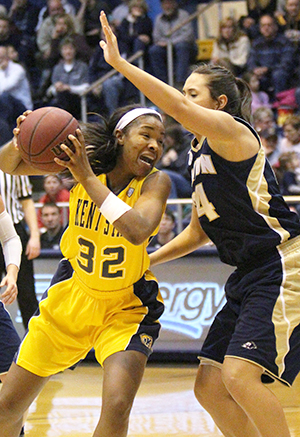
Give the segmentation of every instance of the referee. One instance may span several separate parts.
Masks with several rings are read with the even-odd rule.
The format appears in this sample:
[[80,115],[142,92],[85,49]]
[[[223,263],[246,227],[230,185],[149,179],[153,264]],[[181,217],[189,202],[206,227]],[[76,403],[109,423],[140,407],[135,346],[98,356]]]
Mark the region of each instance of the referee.
[[[38,307],[38,303],[35,290],[33,259],[39,256],[40,252],[40,235],[37,222],[37,217],[32,195],[32,188],[28,176],[15,176],[6,174],[0,170],[0,193],[4,201],[6,209],[13,221],[17,233],[21,240],[23,249],[20,268],[17,281],[18,291],[17,299],[23,322],[24,328],[27,329],[29,320]],[[0,276],[5,275],[5,264],[2,249],[0,246]]]

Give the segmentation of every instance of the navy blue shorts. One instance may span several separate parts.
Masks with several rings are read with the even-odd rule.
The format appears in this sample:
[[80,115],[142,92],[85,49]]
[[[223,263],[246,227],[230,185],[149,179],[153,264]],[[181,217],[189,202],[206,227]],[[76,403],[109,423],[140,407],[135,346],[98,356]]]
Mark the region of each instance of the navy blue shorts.
[[5,308],[2,302],[0,300],[0,375],[7,372],[13,360],[15,354],[20,344],[20,339],[15,329],[12,321],[9,314]]
[[300,282],[299,278],[300,258],[300,249],[299,238],[296,242],[292,240],[279,246],[278,255],[255,269],[248,271],[236,270],[229,278],[225,288],[227,303],[217,315],[210,329],[199,355],[222,364],[225,356],[237,357],[260,365],[264,370],[265,376],[277,379],[290,386],[300,370]]

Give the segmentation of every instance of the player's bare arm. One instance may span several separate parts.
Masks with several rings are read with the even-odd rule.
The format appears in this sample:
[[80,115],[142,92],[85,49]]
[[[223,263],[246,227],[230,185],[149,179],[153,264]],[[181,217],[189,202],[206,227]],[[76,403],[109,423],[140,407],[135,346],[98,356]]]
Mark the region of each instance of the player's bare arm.
[[[140,244],[149,238],[158,225],[161,219],[161,213],[169,195],[171,182],[168,176],[164,173],[160,172],[149,175],[144,184],[142,193],[135,206],[114,222],[114,226],[121,232],[124,237],[133,244]],[[64,151],[69,157],[69,161],[65,161],[55,158],[55,162],[60,165],[65,166],[70,170],[74,177],[85,189],[99,209],[111,192],[94,174],[87,157],[84,138],[82,133],[79,129],[74,136],[69,134],[69,140],[74,144],[74,152],[66,145],[61,146]]]
[[[232,116],[224,112],[220,115],[222,107],[227,103],[221,101],[216,103],[219,107],[210,109],[193,102],[188,93],[191,91],[187,90],[185,96],[181,92],[135,66],[129,63],[121,56],[119,52],[117,39],[110,27],[105,12],[101,11],[100,20],[105,35],[106,41],[100,41],[100,45],[104,52],[105,59],[109,64],[123,75],[131,82],[156,105],[176,120],[196,136],[199,141],[202,136],[207,137],[212,148],[219,154],[226,159],[234,161],[238,161],[247,159],[253,156],[257,153],[259,148],[258,143],[254,137],[242,126],[234,120]],[[228,148],[228,144],[232,144],[233,137],[237,139],[236,143],[240,146]],[[217,111],[214,109],[221,109]]]
[[197,212],[195,206],[193,206],[191,220],[188,226],[179,234],[169,242],[154,252],[150,254],[151,267],[152,266],[156,265],[179,258],[188,254],[192,252],[210,241],[200,225],[198,218]]

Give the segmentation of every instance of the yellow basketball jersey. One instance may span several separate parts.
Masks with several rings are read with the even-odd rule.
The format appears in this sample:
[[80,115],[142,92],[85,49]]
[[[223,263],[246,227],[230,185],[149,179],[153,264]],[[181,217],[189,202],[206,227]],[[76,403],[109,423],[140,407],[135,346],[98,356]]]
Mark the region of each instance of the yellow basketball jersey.
[[[70,204],[69,225],[61,240],[61,250],[63,254],[69,261],[82,282],[92,289],[104,291],[119,290],[130,286],[139,280],[148,268],[150,263],[146,248],[149,240],[138,246],[132,244],[121,235],[113,225],[109,223],[99,210],[81,185],[77,184],[71,191],[69,203]],[[142,186],[146,178],[134,178],[117,197],[132,207],[140,196]],[[97,177],[104,185],[108,184],[104,174]]]

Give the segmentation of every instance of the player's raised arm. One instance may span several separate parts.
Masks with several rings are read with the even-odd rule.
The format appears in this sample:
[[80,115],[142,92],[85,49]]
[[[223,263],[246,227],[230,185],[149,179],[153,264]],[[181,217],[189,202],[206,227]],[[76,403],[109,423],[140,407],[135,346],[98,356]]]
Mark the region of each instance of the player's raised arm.
[[[104,57],[109,64],[123,75],[131,82],[158,107],[176,120],[197,137],[199,142],[202,136],[207,137],[214,151],[226,159],[231,160],[247,159],[258,151],[258,143],[249,133],[247,128],[235,120],[232,115],[239,116],[245,118],[240,109],[240,101],[249,101],[248,94],[249,94],[241,80],[232,85],[233,89],[226,94],[222,91],[227,87],[220,76],[222,92],[216,97],[210,95],[206,76],[201,72],[194,71],[186,81],[183,89],[183,93],[156,78],[148,73],[129,63],[120,56],[117,39],[110,27],[104,12],[102,10],[100,19],[105,36],[105,40],[100,41],[100,45],[104,52]],[[231,101],[238,102],[238,107],[232,107]],[[200,74],[203,78],[201,84],[198,79]],[[233,135],[236,142],[232,148]],[[202,88],[207,88],[204,96]],[[243,145],[248,142],[249,149]]]
[[105,60],[115,69],[121,73],[155,104],[166,112],[175,117],[177,112],[175,105],[171,106],[169,102],[183,98],[180,92],[151,75],[140,69],[132,64],[128,63],[124,58],[122,58],[119,51],[117,39],[109,24],[105,13],[101,10],[100,20],[106,41],[102,40],[100,41],[100,45],[104,52]]

